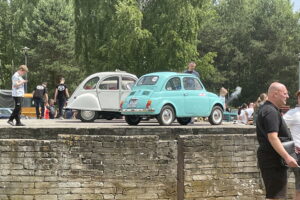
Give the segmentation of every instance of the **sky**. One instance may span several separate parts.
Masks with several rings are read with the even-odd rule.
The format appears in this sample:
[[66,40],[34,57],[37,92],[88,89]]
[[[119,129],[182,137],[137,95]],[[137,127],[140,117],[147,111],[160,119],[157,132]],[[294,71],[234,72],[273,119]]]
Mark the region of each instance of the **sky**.
[[294,11],[299,11],[300,9],[300,0],[291,0],[291,1],[294,5],[294,9],[293,7]]

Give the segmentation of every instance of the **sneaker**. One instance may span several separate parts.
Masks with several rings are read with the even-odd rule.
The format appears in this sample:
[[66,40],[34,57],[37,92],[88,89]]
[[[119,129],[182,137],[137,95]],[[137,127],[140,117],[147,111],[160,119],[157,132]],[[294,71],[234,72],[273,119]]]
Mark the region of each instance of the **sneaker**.
[[25,124],[24,124],[20,122],[21,123],[18,123],[14,126],[25,126]]
[[9,120],[6,122],[12,126],[14,126],[14,124],[12,120]]

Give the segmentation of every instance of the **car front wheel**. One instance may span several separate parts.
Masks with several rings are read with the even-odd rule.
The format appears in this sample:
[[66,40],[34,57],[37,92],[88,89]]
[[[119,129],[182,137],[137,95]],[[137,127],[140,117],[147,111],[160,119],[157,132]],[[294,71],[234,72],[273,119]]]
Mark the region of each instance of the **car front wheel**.
[[171,125],[175,118],[175,113],[173,107],[168,105],[165,105],[161,110],[160,114],[158,115],[157,119],[160,125]]
[[223,117],[223,111],[221,107],[219,106],[214,106],[212,110],[211,114],[208,119],[209,119],[210,124],[213,125],[220,125],[222,123]]
[[134,115],[126,115],[125,117],[125,121],[130,125],[138,125],[141,120],[141,117]]
[[92,122],[96,119],[98,118],[98,112],[94,111],[85,110],[81,110],[79,114],[79,117],[82,122]]
[[190,121],[191,123],[191,117],[184,117],[180,118],[177,118],[178,123],[181,125],[187,125]]

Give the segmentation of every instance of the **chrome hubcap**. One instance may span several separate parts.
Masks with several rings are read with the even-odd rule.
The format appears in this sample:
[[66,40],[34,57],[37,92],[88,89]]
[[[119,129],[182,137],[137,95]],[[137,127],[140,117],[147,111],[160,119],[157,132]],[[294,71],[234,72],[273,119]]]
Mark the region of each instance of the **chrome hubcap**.
[[171,123],[173,118],[173,114],[171,110],[167,109],[163,111],[162,116],[163,120],[165,123],[166,124],[170,124]]
[[215,110],[213,114],[213,118],[216,123],[220,123],[222,119],[222,112],[221,111],[217,109],[218,110]]
[[81,116],[86,120],[91,120],[95,115],[95,111],[81,111]]

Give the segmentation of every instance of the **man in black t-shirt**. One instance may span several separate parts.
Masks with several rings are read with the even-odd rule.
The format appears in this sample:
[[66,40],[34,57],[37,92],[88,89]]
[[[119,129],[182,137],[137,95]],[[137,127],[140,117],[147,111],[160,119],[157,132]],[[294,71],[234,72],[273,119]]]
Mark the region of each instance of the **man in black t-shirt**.
[[[37,85],[33,92],[33,98],[36,110],[36,115],[37,119],[41,119],[44,118],[45,104],[45,102],[48,102],[48,95],[47,84],[48,83],[44,82],[40,85]],[[41,114],[40,111],[40,106],[41,108]]]
[[54,101],[58,103],[59,111],[57,117],[62,119],[63,115],[63,108],[67,100],[67,98],[69,98],[68,88],[66,84],[65,83],[65,79],[63,78],[60,79],[60,84],[57,85],[56,88],[55,92]]
[[289,130],[283,119],[279,110],[280,107],[286,104],[286,101],[288,97],[288,92],[286,88],[282,83],[275,82],[270,85],[268,92],[268,100],[264,105],[263,104],[258,112],[256,124],[257,138],[259,143],[259,147],[257,153],[258,163],[266,189],[266,199],[274,199],[285,198],[287,189],[287,170],[288,168],[283,165],[280,158],[283,158],[289,167],[299,167],[295,159],[290,156],[286,151],[283,146],[281,142],[285,140],[290,140],[291,138]]

